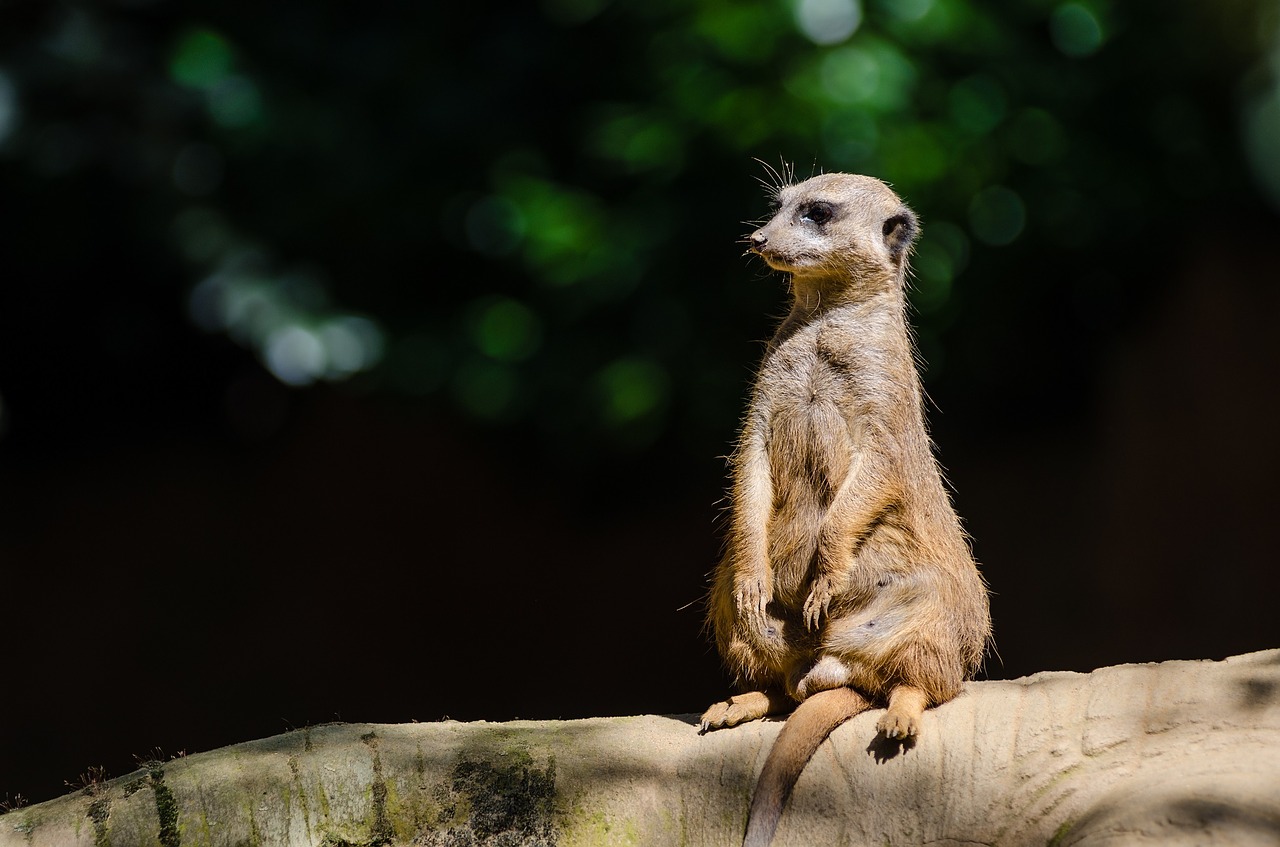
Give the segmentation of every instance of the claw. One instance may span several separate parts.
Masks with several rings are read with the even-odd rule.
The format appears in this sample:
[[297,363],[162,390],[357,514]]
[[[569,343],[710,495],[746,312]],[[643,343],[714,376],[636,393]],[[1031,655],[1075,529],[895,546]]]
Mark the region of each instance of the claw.
[[766,618],[765,610],[772,597],[764,580],[756,579],[748,581],[739,588],[735,595],[735,601],[739,614],[760,625]]
[[712,704],[705,712],[701,719],[699,734],[705,734],[713,730],[732,727],[744,722],[757,719],[776,710],[776,705],[767,693],[758,691],[735,695],[727,700]]
[[827,613],[832,594],[828,582],[824,579],[819,579],[815,584],[813,589],[805,603],[803,611],[806,627],[810,630],[816,630]]
[[917,719],[909,715],[895,714],[892,709],[877,721],[877,729],[888,738],[898,740],[910,738],[919,735],[919,727]]

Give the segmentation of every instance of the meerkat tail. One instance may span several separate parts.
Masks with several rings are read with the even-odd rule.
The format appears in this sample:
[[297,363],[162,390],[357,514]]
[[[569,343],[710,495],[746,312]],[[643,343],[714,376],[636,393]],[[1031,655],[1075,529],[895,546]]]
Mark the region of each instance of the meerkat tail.
[[752,800],[743,847],[769,847],[779,823],[783,809],[802,770],[821,744],[833,730],[850,718],[873,707],[864,697],[846,686],[820,692],[803,701],[787,720],[765,762]]

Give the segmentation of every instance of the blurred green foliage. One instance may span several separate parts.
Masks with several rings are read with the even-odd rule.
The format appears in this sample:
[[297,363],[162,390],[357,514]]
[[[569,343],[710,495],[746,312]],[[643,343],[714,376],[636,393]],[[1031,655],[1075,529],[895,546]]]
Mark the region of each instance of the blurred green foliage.
[[[1206,207],[1267,219],[1280,201],[1280,16],[1273,0],[1216,3],[1094,0],[766,0],[546,0],[494,9],[480,4],[402,3],[342,12],[328,4],[123,2],[94,5],[63,1],[0,9],[0,169],[10,199],[55,192],[63,204],[106,193],[119,198],[84,230],[48,237],[47,254],[94,239],[172,254],[195,326],[233,338],[289,386],[329,381],[426,405],[587,457],[645,449],[665,440],[707,456],[723,448],[783,290],[739,255],[739,239],[766,207],[757,184],[769,167],[866,172],[890,180],[926,222],[915,263],[919,332],[932,392],[1056,413],[1113,331],[1167,283],[1168,266]],[[142,284],[124,267],[111,269],[118,286]]]

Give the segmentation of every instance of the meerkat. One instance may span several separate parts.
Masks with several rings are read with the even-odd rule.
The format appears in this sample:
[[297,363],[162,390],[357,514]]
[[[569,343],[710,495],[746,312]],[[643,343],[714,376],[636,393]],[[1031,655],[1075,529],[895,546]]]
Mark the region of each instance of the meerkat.
[[703,733],[795,708],[768,757],[753,798],[744,845],[762,847],[771,841],[794,781],[823,740],[842,722],[867,709],[887,707],[876,728],[891,740],[917,737],[924,709],[952,700],[980,666],[991,632],[987,590],[944,485],[926,428],[922,393],[907,316],[908,261],[919,228],[916,216],[886,184],[865,175],[825,174],[777,189],[775,216],[749,237],[749,251],[790,278],[791,308],[767,346],[731,465],[731,500],[724,554],[712,578],[707,620],[723,659],[744,692],[711,706],[701,719]]

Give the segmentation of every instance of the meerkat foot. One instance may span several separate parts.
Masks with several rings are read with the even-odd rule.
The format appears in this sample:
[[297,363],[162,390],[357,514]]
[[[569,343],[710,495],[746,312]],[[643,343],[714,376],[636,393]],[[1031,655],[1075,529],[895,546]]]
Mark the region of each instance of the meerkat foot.
[[920,689],[909,686],[898,686],[891,690],[887,712],[877,722],[876,729],[891,739],[904,739],[919,736],[922,714],[928,703],[928,696]]
[[703,734],[718,729],[732,727],[745,722],[758,719],[767,715],[785,712],[793,705],[792,701],[780,692],[774,691],[753,691],[732,696],[728,699],[714,704],[706,710],[701,719],[699,733]]
[[876,729],[890,739],[903,739],[919,735],[919,716],[890,710],[877,721]]

